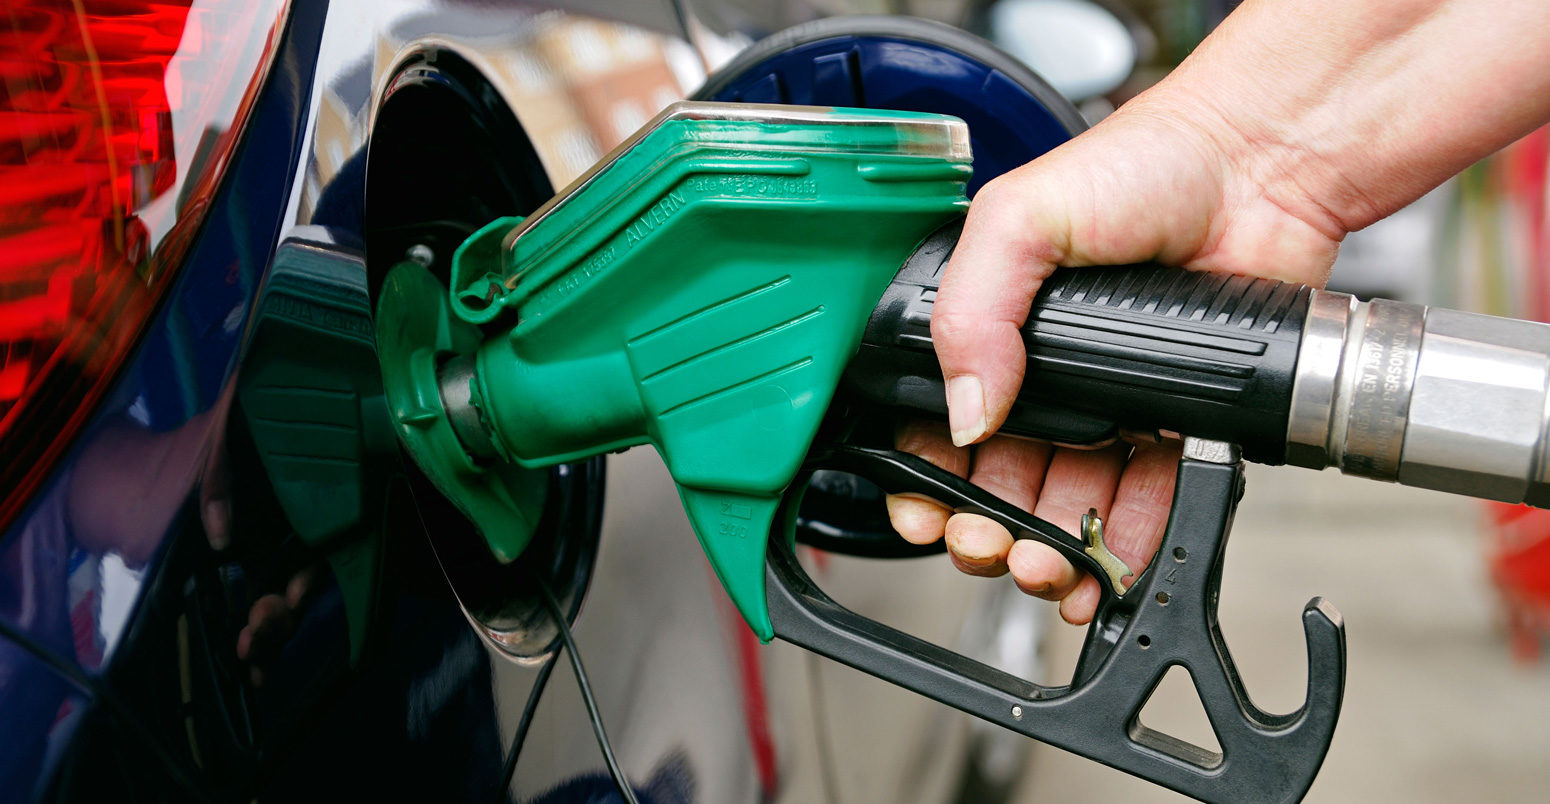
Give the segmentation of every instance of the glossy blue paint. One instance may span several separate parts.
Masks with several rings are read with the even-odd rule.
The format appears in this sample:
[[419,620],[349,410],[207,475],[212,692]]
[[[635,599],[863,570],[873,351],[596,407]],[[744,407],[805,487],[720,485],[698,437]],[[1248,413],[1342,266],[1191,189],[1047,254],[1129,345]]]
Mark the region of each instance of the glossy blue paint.
[[6,720],[0,722],[0,739],[6,747],[0,754],[0,801],[23,801],[34,797],[47,777],[45,772],[65,749],[76,727],[89,710],[89,699],[31,653],[14,642],[0,636],[0,712]]
[[[156,578],[168,544],[179,539],[203,539],[197,519],[179,515],[199,484],[212,437],[225,425],[215,405],[231,376],[251,306],[273,250],[302,148],[302,137],[326,3],[295,3],[267,82],[255,106],[240,148],[175,285],[96,414],[31,505],[0,539],[0,619],[91,675],[104,675],[125,635],[133,633],[145,581]],[[60,743],[81,718],[58,718],[68,688],[28,654],[8,642],[0,655],[0,719],[0,745],[25,746]],[[91,462],[111,462],[135,497],[116,496],[111,489],[84,489],[73,485]],[[108,522],[107,532],[82,543],[81,521]],[[12,785],[9,763],[0,776],[0,792],[30,791],[33,784]],[[41,762],[26,769],[46,780],[49,765]],[[103,574],[112,575],[112,595],[104,594]],[[88,506],[108,506],[115,510],[86,512]],[[60,749],[45,755],[57,760]]]

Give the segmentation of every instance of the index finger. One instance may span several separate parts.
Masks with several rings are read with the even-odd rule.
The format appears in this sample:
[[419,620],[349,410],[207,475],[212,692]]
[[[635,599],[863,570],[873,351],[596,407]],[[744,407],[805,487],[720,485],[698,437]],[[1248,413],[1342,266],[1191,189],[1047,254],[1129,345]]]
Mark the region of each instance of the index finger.
[[931,318],[932,343],[940,361],[946,385],[950,427],[954,443],[961,446],[979,441],[1003,424],[1023,380],[1026,354],[1020,332],[1040,283],[1052,273],[1063,250],[1061,228],[1039,219],[1020,199],[994,180],[981,190],[966,219],[962,235],[944,272]]

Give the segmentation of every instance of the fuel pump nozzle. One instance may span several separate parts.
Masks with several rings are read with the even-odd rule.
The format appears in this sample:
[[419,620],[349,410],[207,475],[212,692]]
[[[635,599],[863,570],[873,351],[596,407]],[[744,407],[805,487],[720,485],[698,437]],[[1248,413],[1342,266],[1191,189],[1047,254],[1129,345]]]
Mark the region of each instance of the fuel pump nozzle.
[[784,495],[803,463],[877,299],[916,244],[967,207],[962,188],[971,171],[966,129],[951,118],[895,112],[752,105],[675,103],[531,217],[495,221],[467,240],[453,258],[450,294],[423,268],[407,262],[390,271],[379,299],[378,327],[385,381],[403,441],[435,484],[477,524],[497,555],[511,559],[523,549],[540,515],[537,469],[650,442],[660,451],[710,561],[739,611],[763,640],[775,635],[765,605],[765,542]]
[[[762,639],[783,638],[1001,725],[1206,801],[1301,799],[1328,749],[1344,689],[1344,633],[1337,611],[1317,598],[1303,610],[1309,657],[1307,703],[1291,714],[1264,713],[1248,699],[1215,621],[1224,543],[1243,487],[1243,460],[1320,466],[1497,498],[1538,500],[1549,344],[1539,326],[1346,297],[1282,283],[1150,267],[1090,268],[1058,272],[1042,289],[1025,326],[1029,376],[1005,431],[1070,444],[1102,444],[1129,430],[1186,438],[1173,510],[1159,554],[1147,567],[1129,567],[1109,553],[1095,514],[1072,535],[921,459],[852,438],[866,420],[892,415],[943,416],[946,402],[928,327],[941,270],[958,236],[970,156],[964,124],[944,116],[849,109],[676,103],[532,217],[495,220],[458,249],[448,288],[416,262],[395,266],[378,297],[377,332],[386,393],[401,440],[423,471],[479,528],[496,556],[508,561],[522,552],[544,510],[543,468],[649,442],[662,454],[705,552],[742,616]],[[1102,598],[1071,685],[1050,688],[1013,677],[849,612],[824,595],[795,562],[790,534],[806,479],[820,468],[854,472],[893,492],[912,492],[996,519],[1017,537],[1041,540],[1102,581]],[[1188,668],[1223,750],[1212,752],[1145,728],[1136,717],[1168,668]],[[1479,380],[1481,354],[1507,368]],[[1481,400],[1467,390],[1485,384],[1504,389]],[[1518,444],[1510,461],[1488,445]]]

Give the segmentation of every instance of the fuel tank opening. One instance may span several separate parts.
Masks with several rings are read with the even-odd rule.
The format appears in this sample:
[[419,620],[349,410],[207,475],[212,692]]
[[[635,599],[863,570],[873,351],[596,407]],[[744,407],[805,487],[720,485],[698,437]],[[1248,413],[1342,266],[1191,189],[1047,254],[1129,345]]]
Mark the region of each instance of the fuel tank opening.
[[[475,231],[495,218],[528,214],[553,195],[551,182],[526,132],[495,85],[467,59],[447,46],[424,44],[408,50],[392,73],[375,113],[367,154],[365,198],[368,282],[386,385],[404,381],[410,370],[442,372],[457,351],[449,340],[428,335],[424,328],[445,324],[424,317],[416,306],[383,301],[390,271],[413,276],[412,287],[399,289],[421,299],[430,294],[446,300],[453,252]],[[417,509],[440,563],[464,611],[485,640],[516,659],[538,657],[554,649],[559,639],[533,578],[543,578],[570,619],[575,618],[591,575],[601,521],[604,466],[602,457],[543,469],[503,473],[490,484],[529,513],[524,535],[495,550],[417,465],[409,470]],[[438,344],[431,354],[416,354],[425,341]],[[478,328],[468,327],[460,337],[478,340]],[[411,370],[416,358],[429,362]]]

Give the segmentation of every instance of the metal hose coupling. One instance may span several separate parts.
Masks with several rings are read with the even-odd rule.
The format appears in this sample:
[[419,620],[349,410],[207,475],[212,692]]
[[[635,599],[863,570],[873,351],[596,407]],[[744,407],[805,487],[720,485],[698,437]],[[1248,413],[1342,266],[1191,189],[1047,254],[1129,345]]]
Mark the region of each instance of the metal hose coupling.
[[1550,325],[1382,300],[1362,302],[1345,293],[1313,291],[1298,357],[1288,420],[1287,463],[1314,469],[1337,466],[1343,473],[1489,499],[1546,507],[1550,502]]

